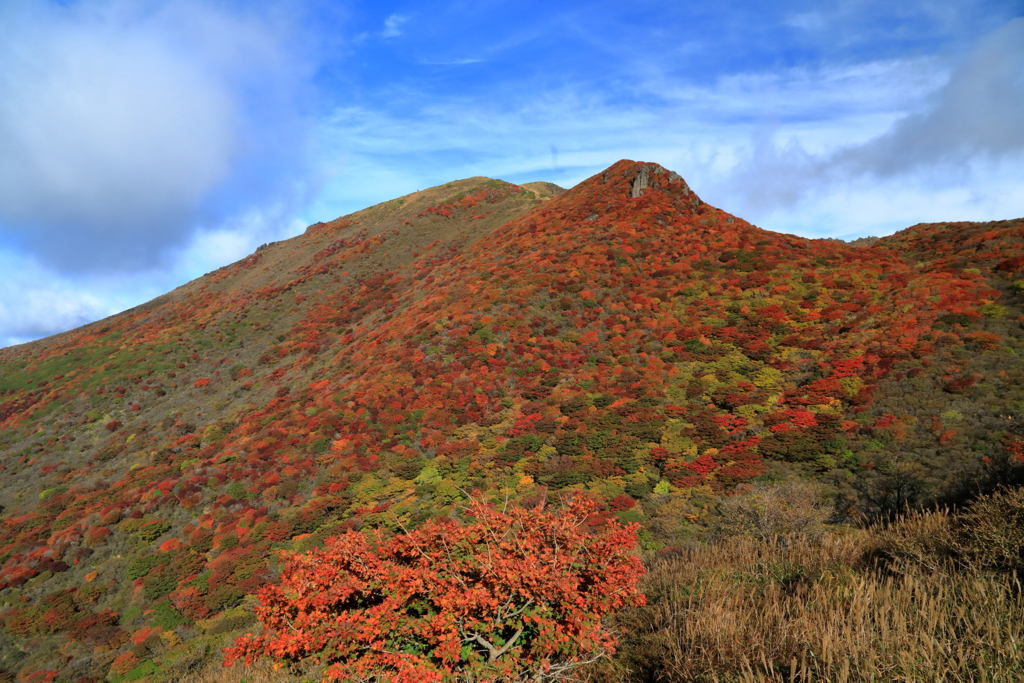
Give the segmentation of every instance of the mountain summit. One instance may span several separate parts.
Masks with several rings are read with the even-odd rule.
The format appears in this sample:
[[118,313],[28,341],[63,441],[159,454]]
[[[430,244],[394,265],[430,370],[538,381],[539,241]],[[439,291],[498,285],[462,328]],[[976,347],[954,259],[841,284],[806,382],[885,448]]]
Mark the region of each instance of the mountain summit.
[[548,183],[514,184],[476,177],[417,192],[308,229],[136,308],[65,334],[0,351],[1,619],[0,668],[23,677],[51,671],[62,680],[128,675],[165,680],[254,623],[248,596],[269,578],[274,549],[306,550],[343,531],[370,525],[398,530],[453,511],[470,494],[529,505],[565,490],[584,491],[604,506],[588,523],[599,527],[613,517],[642,522],[648,550],[677,543],[698,527],[716,496],[741,490],[756,478],[810,477],[824,482],[851,516],[887,514],[918,502],[946,500],[1017,477],[1024,447],[1017,425],[1024,371],[1020,358],[1024,221],[919,225],[865,246],[772,233],[702,202],[679,175],[654,164],[623,160],[567,191]]

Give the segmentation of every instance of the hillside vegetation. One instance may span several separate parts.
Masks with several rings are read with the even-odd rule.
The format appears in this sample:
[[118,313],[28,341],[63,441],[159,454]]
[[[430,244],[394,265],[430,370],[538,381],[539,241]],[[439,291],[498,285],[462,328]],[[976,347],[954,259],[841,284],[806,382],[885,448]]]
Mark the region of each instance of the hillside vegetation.
[[[813,538],[823,579],[772,588],[755,567],[796,561],[797,545],[736,546],[735,555],[705,541],[751,534],[727,529],[741,502],[778,482],[814,482],[828,522],[862,525],[933,504],[958,506],[1020,480],[1024,466],[1024,363],[1021,358],[1024,311],[1024,221],[916,225],[890,237],[854,244],[768,232],[701,201],[680,176],[653,164],[622,161],[571,189],[471,178],[392,200],[281,241],[135,309],[70,332],[0,352],[0,676],[23,681],[172,680],[193,677],[239,634],[255,629],[252,594],[279,573],[274,550],[308,551],[345,532],[370,528],[393,534],[460,511],[471,493],[480,500],[531,507],[567,492],[587,495],[601,506],[586,522],[597,531],[614,519],[641,524],[640,538],[657,590],[670,593],[701,579],[692,567],[736,567],[750,577],[709,587],[707,595],[746,595],[735,583],[764,585],[775,629],[793,619],[817,629],[797,608],[825,589],[847,610],[865,589],[899,607],[911,589],[880,572],[869,588],[857,583],[855,559],[872,556],[856,535],[826,542]],[[787,668],[823,675],[790,647],[754,655],[713,654],[703,635],[673,631],[658,636],[676,659],[735,665],[735,677]],[[955,582],[956,566],[929,588],[937,605],[969,600],[970,586]],[[827,662],[857,681],[888,653]],[[664,628],[624,613],[630,634]],[[741,619],[749,607],[715,598],[714,604]],[[624,633],[621,666],[628,666],[636,639]],[[689,629],[690,617],[677,616],[666,629]],[[683,666],[670,680],[698,680]]]

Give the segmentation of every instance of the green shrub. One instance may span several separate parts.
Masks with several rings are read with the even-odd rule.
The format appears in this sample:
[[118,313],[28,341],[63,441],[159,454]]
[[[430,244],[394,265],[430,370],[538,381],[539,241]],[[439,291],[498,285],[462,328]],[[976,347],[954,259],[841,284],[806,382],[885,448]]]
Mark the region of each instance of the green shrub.
[[145,598],[150,601],[158,599],[166,595],[175,589],[178,584],[178,577],[171,567],[164,565],[155,569],[146,575],[143,581],[144,593]]
[[120,523],[119,528],[124,531],[132,534],[140,543],[150,543],[170,529],[171,524],[157,520],[145,521],[141,519],[128,518]]
[[142,609],[139,607],[134,605],[125,609],[120,616],[119,622],[121,626],[126,626],[131,624],[136,619],[142,615]]
[[151,660],[146,660],[137,666],[122,677],[117,677],[122,681],[137,681],[149,678],[161,672],[160,668]]
[[245,500],[249,498],[250,494],[249,490],[240,482],[236,481],[231,483],[226,489],[226,493],[237,500]]
[[55,487],[57,488],[52,488],[41,491],[38,495],[39,501],[45,502],[59,493],[62,493],[64,489],[61,487]]
[[998,304],[991,303],[982,306],[979,310],[980,313],[985,316],[991,318],[996,318],[1005,317],[1007,313],[1007,309],[1003,306]]
[[170,631],[180,626],[190,623],[190,621],[186,618],[177,610],[173,606],[168,600],[161,600],[155,604],[153,608],[154,614],[154,624],[166,631]]
[[129,579],[133,580],[144,577],[155,567],[168,563],[171,559],[171,554],[159,553],[144,556],[136,559],[129,563],[127,570],[127,575]]

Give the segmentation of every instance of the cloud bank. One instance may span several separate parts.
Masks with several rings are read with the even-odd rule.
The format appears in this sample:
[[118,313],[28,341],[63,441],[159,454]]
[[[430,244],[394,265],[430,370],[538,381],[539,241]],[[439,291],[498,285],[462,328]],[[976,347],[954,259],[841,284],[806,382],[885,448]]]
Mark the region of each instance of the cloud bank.
[[58,6],[26,2],[4,4],[0,13],[0,245],[25,249],[60,271],[138,270],[156,265],[173,248],[186,244],[200,224],[218,221],[238,206],[260,200],[259,193],[280,180],[280,172],[265,170],[273,164],[295,172],[302,147],[296,94],[307,69],[302,53],[291,48],[287,16],[278,10],[230,11],[209,3],[110,2]]
[[755,135],[747,155],[734,166],[735,171],[718,181],[716,192],[730,192],[748,210],[763,212],[794,206],[806,200],[850,186],[886,182],[896,188],[899,181],[921,182],[937,192],[965,183],[965,178],[990,173],[1003,174],[1006,161],[1018,165],[1024,158],[1024,18],[1015,18],[983,38],[961,64],[949,72],[947,80],[916,103],[917,109],[898,118],[883,132],[852,144],[833,144],[831,149],[811,151],[796,138],[781,142],[771,132]]
[[952,73],[948,83],[935,94],[925,111],[909,115],[896,123],[890,131],[867,144],[838,152],[827,163],[847,172],[887,177],[910,171],[923,166],[963,166],[979,158],[998,160],[1019,155],[1024,149],[1024,18],[1017,18],[987,36],[968,57],[964,63]]

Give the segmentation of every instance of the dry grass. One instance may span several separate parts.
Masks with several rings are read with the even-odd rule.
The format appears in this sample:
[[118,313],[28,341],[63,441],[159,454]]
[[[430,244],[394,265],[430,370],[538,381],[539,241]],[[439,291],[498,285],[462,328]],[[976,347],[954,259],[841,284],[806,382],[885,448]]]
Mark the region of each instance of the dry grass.
[[647,581],[648,607],[620,614],[615,625],[623,640],[617,661],[591,673],[594,680],[665,681],[671,683],[707,681],[765,682],[958,681],[1024,681],[1024,599],[1015,574],[993,571],[963,561],[974,556],[962,552],[964,533],[946,512],[917,515],[886,530],[860,531],[818,539],[799,537],[775,543],[739,537],[711,546],[687,549],[678,556],[653,562]]
[[219,657],[215,662],[211,663],[201,670],[178,679],[178,683],[300,683],[301,679],[294,676],[283,670],[275,670],[270,662],[262,662],[247,666],[243,664],[237,664],[233,667],[225,668],[219,664]]

